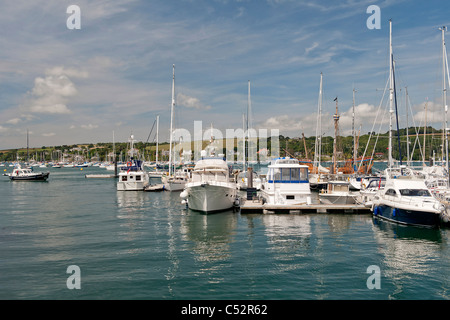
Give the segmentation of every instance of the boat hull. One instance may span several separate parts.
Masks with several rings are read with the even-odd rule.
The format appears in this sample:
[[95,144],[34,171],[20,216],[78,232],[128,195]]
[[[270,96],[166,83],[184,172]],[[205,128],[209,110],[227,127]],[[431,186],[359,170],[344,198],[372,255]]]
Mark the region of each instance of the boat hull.
[[373,207],[373,215],[378,218],[394,222],[401,224],[431,227],[438,226],[441,221],[440,214],[436,212],[421,210],[408,210],[399,208],[395,208],[385,205],[379,205]]
[[[147,174],[143,172],[142,173],[138,173],[132,172],[134,173],[126,174],[119,174],[119,179],[117,183],[117,191],[143,191],[145,187],[149,185],[149,179]],[[141,177],[139,181],[137,177]]]
[[47,180],[49,176],[49,172],[46,173],[36,174],[28,176],[11,176],[9,177],[11,181],[45,181]]
[[189,209],[206,213],[210,213],[229,209],[233,207],[237,196],[237,188],[234,186],[229,186],[216,184],[202,183],[186,187],[188,204]]
[[355,198],[353,195],[345,194],[342,195],[338,194],[332,194],[322,193],[324,194],[319,194],[319,199],[321,203],[326,204],[355,204],[356,202]]

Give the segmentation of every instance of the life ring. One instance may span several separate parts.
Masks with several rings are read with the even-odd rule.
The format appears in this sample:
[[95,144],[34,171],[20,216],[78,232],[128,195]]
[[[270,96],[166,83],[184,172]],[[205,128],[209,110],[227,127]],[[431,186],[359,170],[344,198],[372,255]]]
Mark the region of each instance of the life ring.
[[130,162],[131,161],[127,162],[127,167],[129,167],[133,164]]

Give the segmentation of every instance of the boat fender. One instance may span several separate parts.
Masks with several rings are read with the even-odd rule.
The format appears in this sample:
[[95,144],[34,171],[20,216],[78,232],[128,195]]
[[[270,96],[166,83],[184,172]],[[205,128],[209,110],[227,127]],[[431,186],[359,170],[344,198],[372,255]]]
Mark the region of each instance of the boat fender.
[[380,208],[377,206],[373,208],[375,209],[373,211],[375,216],[377,216],[379,213]]
[[185,190],[184,190],[180,193],[180,197],[184,199],[187,198],[188,194],[189,193]]
[[397,208],[394,208],[393,213],[393,217],[396,217],[398,212]]

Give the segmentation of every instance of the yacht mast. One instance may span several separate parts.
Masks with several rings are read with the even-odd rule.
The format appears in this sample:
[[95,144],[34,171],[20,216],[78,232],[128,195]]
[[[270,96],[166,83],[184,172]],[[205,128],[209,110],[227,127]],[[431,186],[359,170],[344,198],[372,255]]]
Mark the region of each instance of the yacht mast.
[[171,176],[172,172],[172,148],[173,128],[173,118],[175,103],[175,64],[173,64],[173,73],[172,92],[171,112],[170,132],[169,154],[169,176]]
[[159,137],[159,115],[157,115],[156,120],[156,171],[158,168],[157,169],[158,164],[158,159]]
[[[445,113],[444,125],[444,129],[443,133],[445,136],[445,154],[447,174],[448,174],[449,170],[449,163],[448,158],[449,154],[448,149],[448,116],[447,118],[448,113],[448,109],[446,93],[446,86],[447,88],[446,79],[446,67],[448,68],[447,62],[446,55],[445,36],[446,26],[442,27],[438,29],[441,30],[442,34],[442,58],[443,76],[442,80],[443,90],[443,105]],[[444,144],[444,139],[443,142]]]
[[321,71],[320,78],[319,96],[318,103],[318,111],[316,127],[316,139],[315,144],[314,161],[313,166],[318,169],[320,164],[321,158],[321,131],[322,133],[321,124],[321,119],[322,99],[322,95],[323,75]]
[[338,121],[339,123],[338,106],[338,99],[337,97],[333,100],[336,101],[336,112],[334,116],[333,116],[335,127],[335,132],[333,148],[333,174],[337,174],[337,139],[339,132],[338,133],[339,128],[338,125],[339,127]]
[[408,126],[409,128],[408,117],[409,112],[408,105],[408,91],[406,86],[405,88],[405,98],[406,116],[406,134],[407,152],[407,166],[411,165],[410,164],[410,158],[409,141],[409,131]]
[[356,164],[357,158],[357,152],[356,131],[354,126],[355,114],[355,94],[356,90],[354,88],[353,91],[353,102],[352,121],[352,125],[353,143],[353,173],[357,173],[357,168]]
[[425,105],[425,118],[424,131],[423,148],[423,154],[422,158],[423,166],[425,166],[426,152],[426,138],[427,120],[427,110],[428,98]]
[[392,168],[393,164],[392,151],[392,118],[394,110],[393,109],[393,63],[392,40],[392,20],[389,20],[390,31],[389,44],[389,49],[390,53],[389,56],[390,68],[389,81],[390,85],[389,89],[390,91],[389,100],[390,104],[389,109],[389,134],[388,157],[388,164],[389,168]]

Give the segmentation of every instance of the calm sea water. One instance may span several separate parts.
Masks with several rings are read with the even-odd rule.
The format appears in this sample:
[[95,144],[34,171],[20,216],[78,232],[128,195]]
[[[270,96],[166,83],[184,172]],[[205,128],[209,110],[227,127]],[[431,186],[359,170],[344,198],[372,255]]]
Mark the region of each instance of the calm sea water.
[[[450,264],[449,229],[429,229],[400,226],[375,220],[370,215],[336,214],[280,215],[244,214],[231,211],[208,215],[187,210],[181,203],[178,192],[117,192],[115,179],[86,179],[85,174],[108,172],[103,169],[91,167],[82,170],[70,168],[47,169],[51,172],[49,182],[10,182],[7,177],[0,177],[1,208],[0,213],[0,299],[151,299],[155,300],[216,299],[268,299],[304,299],[308,300],[361,299],[448,299],[450,295]],[[68,289],[66,282],[71,275],[66,269],[73,264],[80,268],[81,289]],[[367,281],[373,274],[366,271],[372,264],[380,269],[380,289],[368,289]]]

